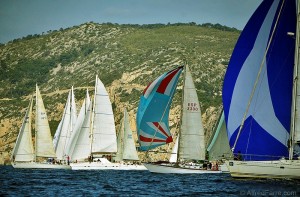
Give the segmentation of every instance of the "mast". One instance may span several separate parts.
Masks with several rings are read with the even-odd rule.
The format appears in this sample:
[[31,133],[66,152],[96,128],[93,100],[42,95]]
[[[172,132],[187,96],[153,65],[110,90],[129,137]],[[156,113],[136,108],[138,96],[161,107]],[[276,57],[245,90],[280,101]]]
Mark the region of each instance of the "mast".
[[[186,69],[184,70],[183,81],[182,96],[181,102],[182,102],[181,106],[182,106],[180,117],[181,122],[180,120],[180,122],[178,136],[178,143],[177,154],[176,152],[177,156],[177,161],[175,162],[179,163],[180,162],[179,159],[180,161],[179,157],[179,153],[181,148],[180,144],[181,132],[182,121],[184,106],[184,92],[185,82],[186,74],[187,70]],[[187,65],[183,65],[183,67],[185,68],[184,66],[188,66]]]
[[92,155],[92,151],[93,139],[94,123],[95,109],[96,103],[97,87],[97,83],[98,75],[96,75],[96,79],[94,80],[96,80],[95,85],[94,96],[94,100],[92,109],[92,113],[90,126],[90,130],[91,142],[90,147],[91,157]]
[[124,149],[125,133],[125,129],[126,113],[126,108],[124,108],[123,117],[123,121],[121,123],[122,125],[121,126],[120,133],[121,131],[120,136],[121,137],[120,141],[121,139],[120,143],[121,147],[120,145],[121,150],[119,151],[121,151],[121,155],[122,159],[120,160],[123,160],[124,156]]
[[[300,82],[298,78],[299,74],[299,68],[298,70],[299,64],[299,44],[300,34],[299,36],[300,28],[300,16],[299,18],[300,5],[298,0],[296,0],[296,13],[297,17],[296,22],[296,33],[292,33],[291,32],[292,36],[296,36],[295,39],[296,44],[295,45],[295,56],[294,65],[293,88],[292,105],[291,126],[291,128],[290,139],[288,143],[289,149],[289,160],[292,160],[293,158],[294,145],[296,140],[296,133],[300,133],[299,128],[299,119],[297,119],[298,114],[299,116],[299,111],[297,114],[297,109],[299,105],[297,103],[299,102],[297,102],[300,98],[298,95],[298,88],[300,88],[299,84],[298,83]],[[289,31],[287,35],[290,35]]]
[[35,121],[36,119],[35,124],[35,147],[34,156],[34,160],[36,163],[37,155],[37,132],[38,116],[38,112],[37,114],[38,110],[38,103],[37,88],[38,88],[36,83],[36,114],[35,114],[36,116]]

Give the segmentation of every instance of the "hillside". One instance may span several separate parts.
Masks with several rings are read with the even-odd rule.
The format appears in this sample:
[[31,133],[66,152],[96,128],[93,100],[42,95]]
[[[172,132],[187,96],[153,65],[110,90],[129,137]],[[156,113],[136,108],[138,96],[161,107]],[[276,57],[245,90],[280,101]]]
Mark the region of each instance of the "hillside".
[[[9,43],[0,45],[0,116],[0,164],[5,159],[7,163],[12,150],[27,106],[29,102],[29,97],[35,90],[35,83],[39,85],[48,114],[52,134],[54,134],[61,117],[69,88],[74,85],[78,109],[88,87],[90,95],[93,95],[93,89],[96,73],[105,85],[109,93],[113,106],[117,128],[123,111],[124,106],[129,111],[132,131],[135,131],[135,115],[141,93],[147,84],[163,73],[179,65],[187,63],[191,70],[198,92],[206,134],[208,138],[221,108],[221,94],[223,77],[232,51],[240,31],[218,25],[207,24],[203,25],[190,24],[146,25],[141,26],[137,25],[99,24],[92,22],[57,31],[49,31],[41,35],[30,35],[24,38],[11,41]],[[180,101],[182,81],[180,82],[172,107],[170,124],[173,132],[179,132],[175,123],[179,121],[176,114],[180,114]],[[160,148],[163,152],[166,148]]]

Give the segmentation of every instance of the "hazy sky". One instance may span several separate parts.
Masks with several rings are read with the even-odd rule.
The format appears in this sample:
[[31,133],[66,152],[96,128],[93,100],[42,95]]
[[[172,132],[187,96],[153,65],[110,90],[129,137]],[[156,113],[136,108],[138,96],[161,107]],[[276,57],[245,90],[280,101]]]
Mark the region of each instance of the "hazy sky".
[[244,26],[249,18],[262,0],[0,0],[0,43],[5,43],[11,40],[32,34],[40,34],[47,31],[70,27],[92,21],[98,23],[103,23],[108,22],[122,24],[150,24],[161,23],[194,22],[198,24],[207,23],[217,23],[231,27],[234,27],[241,30]]

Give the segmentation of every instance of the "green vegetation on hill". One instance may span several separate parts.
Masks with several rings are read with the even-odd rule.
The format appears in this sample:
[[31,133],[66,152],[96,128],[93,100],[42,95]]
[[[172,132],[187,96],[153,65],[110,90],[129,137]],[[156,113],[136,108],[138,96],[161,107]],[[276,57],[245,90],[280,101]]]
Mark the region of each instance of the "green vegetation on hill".
[[[92,96],[96,73],[109,91],[113,104],[117,125],[124,106],[130,111],[136,110],[142,90],[150,82],[163,73],[178,65],[188,64],[192,73],[197,88],[203,114],[208,108],[221,106],[221,94],[223,77],[235,43],[240,32],[234,28],[209,23],[200,25],[193,23],[188,23],[140,25],[123,25],[108,23],[102,25],[91,22],[82,25],[56,31],[49,31],[41,35],[30,35],[20,39],[16,39],[0,46],[0,107],[1,120],[14,119],[20,125],[24,110],[28,104],[28,96],[34,92],[36,83],[38,84],[43,95],[45,104],[48,111],[52,133],[54,133],[61,116],[68,90],[73,86],[79,89],[75,90],[77,102],[84,98],[86,87],[90,90]],[[181,101],[180,87],[178,92],[175,96],[174,106],[178,105]],[[17,137],[18,127],[13,127],[13,137]]]

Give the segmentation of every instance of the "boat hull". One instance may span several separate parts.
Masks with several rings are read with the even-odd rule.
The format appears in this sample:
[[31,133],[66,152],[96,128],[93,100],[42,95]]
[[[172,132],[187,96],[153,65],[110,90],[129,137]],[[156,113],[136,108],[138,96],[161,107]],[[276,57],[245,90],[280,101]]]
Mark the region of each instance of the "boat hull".
[[225,162],[229,170],[232,177],[239,178],[283,178],[300,179],[300,160],[287,160],[265,161],[242,161],[230,160]]
[[228,168],[226,164],[225,163],[220,165],[219,166],[219,170],[223,172],[221,173],[230,173]]
[[72,163],[70,165],[72,170],[147,170],[147,168],[143,165],[136,164],[122,163],[113,163],[104,158],[100,158],[99,161],[88,162],[84,162]]
[[176,167],[172,164],[160,164],[148,163],[144,163],[144,165],[150,172],[155,173],[165,173],[184,174],[193,174],[197,173],[201,174],[212,173],[221,173],[221,171],[219,170],[208,170],[202,169],[197,166],[180,167]]
[[70,169],[72,168],[68,165],[57,164],[45,163],[28,162],[24,162],[20,163],[18,162],[14,162],[16,163],[12,163],[12,165],[14,168],[25,169]]
[[82,163],[72,163],[70,164],[72,170],[147,170],[144,165],[128,164],[115,163],[105,164],[97,162],[84,162]]

